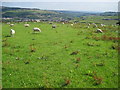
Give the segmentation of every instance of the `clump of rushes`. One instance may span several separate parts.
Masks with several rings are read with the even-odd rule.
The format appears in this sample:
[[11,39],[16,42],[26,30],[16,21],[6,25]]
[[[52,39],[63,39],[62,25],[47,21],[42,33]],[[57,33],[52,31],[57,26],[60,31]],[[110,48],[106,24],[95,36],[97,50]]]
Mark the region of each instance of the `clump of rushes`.
[[65,82],[65,86],[66,85],[70,84],[70,80],[66,80]]
[[67,79],[63,82],[65,83],[61,86],[63,87],[69,85],[71,81]]
[[71,55],[76,55],[80,52],[79,51],[75,51],[70,54]]
[[89,76],[91,76],[92,77],[96,75],[96,73],[97,72],[88,70],[87,73],[83,74]]
[[120,51],[120,47],[119,45],[117,50],[118,50],[119,53]]
[[67,49],[69,47],[66,45],[64,45],[64,48]]
[[75,68],[78,68],[79,66],[79,64],[75,64]]
[[100,40],[100,37],[93,37],[96,41]]
[[108,36],[104,35],[100,38],[103,40],[108,40]]
[[23,63],[27,64],[30,64],[30,60],[28,60]]
[[80,58],[76,58],[76,63],[79,63],[81,59]]
[[12,37],[10,35],[6,35],[5,37]]
[[102,77],[98,77],[96,74],[95,76],[93,76],[94,81],[94,85],[98,85],[102,84],[103,80],[103,78]]
[[88,42],[87,45],[90,46],[94,46],[94,43],[92,43]]
[[33,45],[30,45],[30,52],[35,52],[36,50],[35,46],[34,48]]
[[91,38],[87,36],[86,38],[85,36],[85,39],[89,39]]
[[97,63],[93,63],[94,66],[105,66],[105,63],[104,62],[101,62]]
[[88,70],[87,73],[83,74],[89,76],[93,76],[93,75],[92,71]]
[[93,85],[99,85],[103,82],[103,78],[102,77],[98,77],[96,72],[94,70],[93,72],[89,70],[88,71],[85,75],[92,77],[94,80]]
[[29,61],[28,61],[26,62],[25,63],[25,64],[29,64]]
[[10,46],[10,45],[6,40],[2,45],[2,47],[5,47]]
[[112,49],[116,49],[117,50],[118,49],[118,45],[117,44],[113,44],[111,47]]
[[73,43],[73,40],[71,40],[70,43]]
[[53,45],[57,45],[59,43],[56,42],[54,43],[53,44]]
[[102,62],[97,64],[95,65],[97,66],[102,66],[106,65]]
[[77,34],[78,35],[80,35],[79,31]]
[[1,41],[3,42],[7,41],[7,38],[5,38]]

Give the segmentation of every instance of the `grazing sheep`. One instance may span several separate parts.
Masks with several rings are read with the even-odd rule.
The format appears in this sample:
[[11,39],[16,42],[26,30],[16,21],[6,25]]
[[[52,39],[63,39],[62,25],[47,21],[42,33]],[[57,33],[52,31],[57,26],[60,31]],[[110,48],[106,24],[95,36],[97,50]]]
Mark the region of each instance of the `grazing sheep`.
[[11,27],[15,25],[14,24],[10,24]]
[[94,28],[98,26],[94,23],[93,22],[94,27],[93,25]]
[[31,25],[27,24],[24,24],[25,27],[29,27]]
[[61,24],[66,24],[64,22]]
[[89,28],[89,26],[85,26],[85,28]]
[[49,24],[54,24],[51,22],[49,22]]
[[71,24],[72,27],[74,24]]
[[88,26],[90,26],[90,23],[88,23]]
[[56,28],[56,25],[52,25],[52,28]]
[[102,24],[100,25],[103,27],[106,25]]
[[102,33],[104,32],[100,29],[96,29],[98,30],[95,32]]
[[36,22],[40,22],[40,20],[36,20]]
[[11,29],[10,31],[10,35],[13,36],[14,36],[15,32],[15,30]]
[[42,31],[38,28],[36,27],[32,29],[34,30],[32,31],[36,32],[40,32]]
[[7,22],[7,24],[10,24],[10,22]]

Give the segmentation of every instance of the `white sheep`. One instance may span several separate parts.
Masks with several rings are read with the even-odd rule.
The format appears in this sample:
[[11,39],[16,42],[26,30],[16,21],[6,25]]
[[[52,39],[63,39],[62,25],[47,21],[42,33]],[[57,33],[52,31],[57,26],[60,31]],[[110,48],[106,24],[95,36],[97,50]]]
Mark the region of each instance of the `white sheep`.
[[98,34],[99,33],[103,33],[104,32],[100,29],[97,29]]
[[74,24],[71,24],[72,27]]
[[93,22],[94,27],[93,25],[94,28],[98,26],[94,23]]
[[14,36],[15,32],[15,30],[11,29],[10,31],[10,35],[13,36]]
[[88,23],[88,26],[90,26],[90,23]]
[[35,27],[34,29],[33,27],[33,31],[36,32],[41,32],[40,28]]
[[31,25],[27,24],[24,24],[25,27],[29,27]]
[[87,28],[90,28],[88,25]]
[[10,25],[10,22],[8,22],[6,23]]
[[36,20],[36,22],[40,22],[40,20]]
[[52,25],[52,28],[56,28],[56,25]]
[[49,24],[54,24],[51,22],[49,22]]
[[106,25],[102,24],[100,25],[103,27]]
[[14,24],[10,24],[11,27],[15,25]]

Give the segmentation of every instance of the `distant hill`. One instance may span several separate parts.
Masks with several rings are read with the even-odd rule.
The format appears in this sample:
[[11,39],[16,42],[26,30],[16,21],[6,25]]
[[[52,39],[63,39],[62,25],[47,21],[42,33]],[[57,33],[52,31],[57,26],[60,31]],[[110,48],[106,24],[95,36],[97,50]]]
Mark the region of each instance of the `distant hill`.
[[9,7],[2,7],[2,14],[3,18],[23,18],[36,19],[40,19],[44,18],[45,19],[49,19],[52,15],[52,17],[56,17],[59,13],[50,11],[35,9],[34,7],[33,9],[27,8],[23,8]]
[[105,12],[100,14],[102,16],[117,16],[119,14],[116,12]]
[[106,12],[102,13],[90,12],[85,12],[71,11],[67,11],[51,10],[42,10],[35,8],[27,8],[11,7],[6,7],[2,6],[2,17],[5,18],[13,18],[17,20],[22,19],[39,19],[44,20],[42,19],[47,20],[71,20],[76,17],[87,16],[93,15],[100,16],[114,16],[118,14],[115,12]]

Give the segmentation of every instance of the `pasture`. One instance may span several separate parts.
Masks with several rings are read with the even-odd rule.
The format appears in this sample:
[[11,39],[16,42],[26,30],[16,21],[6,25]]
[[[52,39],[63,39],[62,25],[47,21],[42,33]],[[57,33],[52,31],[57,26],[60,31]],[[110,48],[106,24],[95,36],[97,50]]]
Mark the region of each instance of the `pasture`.
[[[118,86],[118,49],[119,51],[118,42],[119,38],[118,37],[118,26],[106,25],[105,27],[97,26],[103,30],[103,33],[97,33],[95,32],[97,28],[93,28],[92,25],[88,28],[86,27],[87,25],[83,23],[79,23],[72,26],[71,26],[69,22],[64,24],[55,22],[54,23],[57,27],[52,29],[52,25],[47,22],[38,22],[40,23],[34,22],[28,22],[30,25],[30,27],[24,27],[24,22],[19,22],[21,23],[14,23],[16,24],[12,27],[5,23],[2,24],[2,76],[3,88],[117,88]],[[34,27],[38,27],[40,28],[42,32],[38,33],[33,33],[33,29]],[[13,38],[10,35],[10,29],[14,29],[16,32]]]

